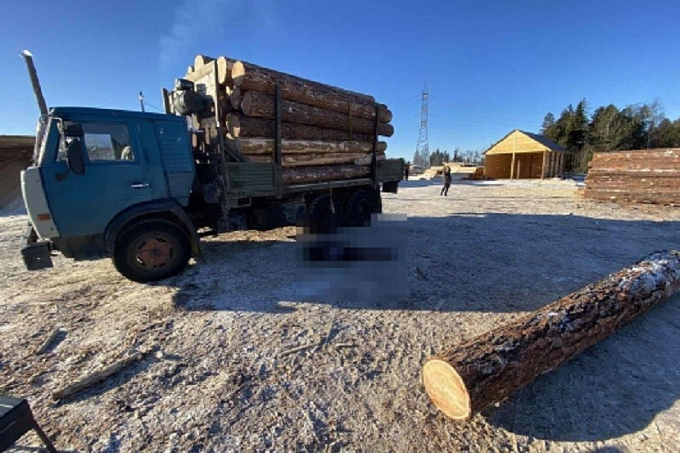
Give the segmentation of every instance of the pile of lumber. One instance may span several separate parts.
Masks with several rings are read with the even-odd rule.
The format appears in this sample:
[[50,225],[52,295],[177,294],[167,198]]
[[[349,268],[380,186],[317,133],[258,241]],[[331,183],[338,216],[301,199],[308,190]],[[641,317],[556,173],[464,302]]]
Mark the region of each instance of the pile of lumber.
[[485,177],[484,171],[484,167],[476,167],[475,169],[474,167],[474,172],[470,173],[466,179],[471,180],[483,180]]
[[680,149],[653,149],[631,151],[595,153],[591,162],[586,180],[585,197],[599,200],[680,205]]
[[[377,104],[372,96],[346,90],[252,64],[223,57],[215,59],[199,55],[185,77],[193,80],[210,70],[217,71],[219,123],[227,139],[236,143],[236,149],[246,160],[254,162],[273,162],[276,132],[276,87],[280,86],[281,100],[281,159],[284,183],[300,183],[369,176],[376,134],[389,137],[393,134],[392,113],[385,105]],[[385,159],[386,142],[378,141],[376,147],[376,159]]]

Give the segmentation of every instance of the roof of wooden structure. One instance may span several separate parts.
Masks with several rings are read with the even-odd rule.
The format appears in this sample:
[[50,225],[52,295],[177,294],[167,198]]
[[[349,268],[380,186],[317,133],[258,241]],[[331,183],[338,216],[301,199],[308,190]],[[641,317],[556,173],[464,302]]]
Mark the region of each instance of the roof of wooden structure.
[[509,133],[504,137],[489,148],[484,154],[487,155],[503,154],[522,153],[534,153],[547,151],[560,152],[568,152],[565,148],[541,135],[527,132],[516,129]]

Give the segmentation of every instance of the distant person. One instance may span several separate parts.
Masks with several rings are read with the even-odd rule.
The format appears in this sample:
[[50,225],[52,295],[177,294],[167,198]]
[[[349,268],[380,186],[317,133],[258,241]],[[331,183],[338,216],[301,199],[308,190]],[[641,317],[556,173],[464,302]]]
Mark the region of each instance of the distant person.
[[443,171],[443,179],[444,177],[443,185],[442,189],[440,193],[440,196],[448,196],[448,192],[452,181],[451,168],[447,165],[445,163]]
[[410,167],[410,162],[407,162],[404,167],[404,176],[405,180],[408,180]]

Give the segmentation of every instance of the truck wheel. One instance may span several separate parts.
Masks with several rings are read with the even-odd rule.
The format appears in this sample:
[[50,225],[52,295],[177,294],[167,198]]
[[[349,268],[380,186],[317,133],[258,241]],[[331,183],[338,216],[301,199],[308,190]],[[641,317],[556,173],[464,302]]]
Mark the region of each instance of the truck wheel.
[[341,219],[342,213],[341,207],[337,201],[329,195],[323,194],[314,197],[308,205],[309,220],[312,222],[310,226],[313,232],[324,233],[333,231],[338,224],[338,219]]
[[329,216],[333,215],[333,210],[336,215],[341,213],[341,208],[338,202],[328,195],[318,195],[309,203],[308,211],[310,215],[319,217],[324,216]]
[[350,226],[366,226],[371,218],[371,214],[378,212],[382,212],[376,201],[376,196],[372,191],[361,189],[359,189],[350,194],[347,200],[345,209],[346,217],[346,223]]
[[115,247],[113,258],[114,265],[119,272],[129,279],[138,282],[146,282],[160,280],[176,275],[186,267],[191,254],[191,248],[188,236],[180,227],[170,221],[162,220],[146,220],[135,224],[125,230],[120,234]]

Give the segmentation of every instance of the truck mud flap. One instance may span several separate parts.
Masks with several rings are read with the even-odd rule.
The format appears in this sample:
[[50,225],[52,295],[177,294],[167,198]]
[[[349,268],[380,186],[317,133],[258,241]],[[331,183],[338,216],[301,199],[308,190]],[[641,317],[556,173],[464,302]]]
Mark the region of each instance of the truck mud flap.
[[37,242],[37,237],[35,232],[30,225],[23,237],[21,249],[21,254],[27,270],[37,270],[54,267],[53,266],[48,242]]
[[387,181],[382,183],[382,192],[389,193],[394,193],[394,194],[398,193],[398,187],[399,181]]

